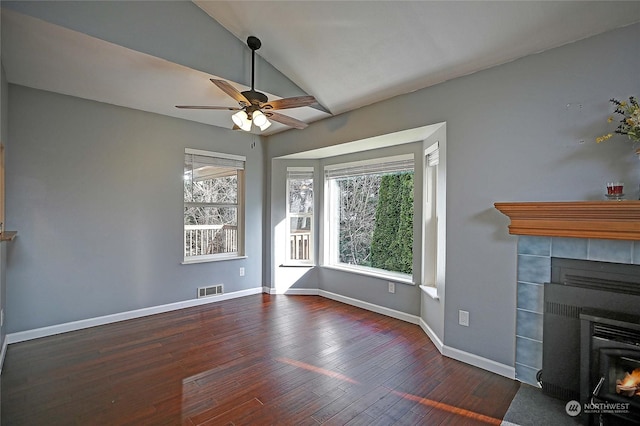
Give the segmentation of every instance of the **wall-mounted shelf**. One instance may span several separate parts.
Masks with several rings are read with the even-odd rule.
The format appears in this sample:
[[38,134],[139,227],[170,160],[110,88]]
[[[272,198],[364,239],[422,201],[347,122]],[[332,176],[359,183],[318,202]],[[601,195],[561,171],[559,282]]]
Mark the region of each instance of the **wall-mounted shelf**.
[[0,234],[0,241],[13,241],[17,235],[17,231],[5,231],[1,233]]
[[585,201],[563,202],[498,202],[494,204],[497,209],[510,218],[509,233],[517,235],[587,238],[630,240],[640,240],[640,201],[624,200],[622,201]]

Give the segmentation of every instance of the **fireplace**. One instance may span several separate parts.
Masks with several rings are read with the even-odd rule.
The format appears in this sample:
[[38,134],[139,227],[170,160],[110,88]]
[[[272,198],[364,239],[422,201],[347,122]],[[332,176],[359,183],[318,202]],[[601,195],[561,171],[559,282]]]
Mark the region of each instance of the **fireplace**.
[[[548,336],[543,334],[545,311],[544,297],[551,281],[551,265],[553,257],[632,265],[640,265],[640,201],[626,200],[621,202],[601,201],[530,202],[517,202],[495,203],[495,207],[510,219],[509,234],[518,235],[516,288],[517,292],[516,306],[515,359],[515,375],[518,380],[536,386],[540,382],[538,374],[543,367],[543,346],[546,346]],[[571,307],[565,314],[574,316],[569,323],[575,332],[579,327],[579,313],[582,306],[574,303],[565,303]],[[577,356],[579,346],[578,339],[574,337],[572,343],[576,349],[573,354]],[[573,386],[572,395],[579,393],[579,386]],[[570,298],[567,302],[578,300]],[[561,310],[566,308],[558,306]]]
[[640,423],[640,316],[595,309],[584,309],[580,315],[581,323],[581,339],[580,396],[582,405],[585,409],[583,415],[585,422],[591,425],[628,425]]

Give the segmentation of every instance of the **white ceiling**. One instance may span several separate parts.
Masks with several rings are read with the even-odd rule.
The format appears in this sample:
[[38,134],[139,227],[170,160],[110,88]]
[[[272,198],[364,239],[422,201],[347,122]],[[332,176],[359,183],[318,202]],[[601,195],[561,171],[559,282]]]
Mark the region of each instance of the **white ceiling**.
[[[227,47],[250,58],[250,50],[242,45],[250,34],[262,39],[262,47],[257,53],[304,92],[313,95],[330,113],[337,114],[420,89],[612,29],[640,21],[640,2],[590,1],[211,1],[195,0],[201,14],[207,12],[211,27],[221,25],[241,41]],[[36,88],[196,121],[231,129],[230,111],[193,111],[175,109],[175,104],[236,106],[235,102],[209,82],[210,77],[225,78],[207,70],[164,58],[173,57],[170,53],[161,57],[118,44],[118,36],[97,38],[47,17],[46,13],[23,13],[7,9],[3,1],[2,22],[2,61],[9,82]],[[317,108],[306,107],[281,112],[309,123],[330,116]],[[301,93],[270,93],[256,84],[256,89],[265,92],[271,100]],[[229,79],[241,90],[247,90],[245,75]],[[137,9],[158,7],[156,2],[131,2]],[[289,128],[275,123],[265,134],[276,133]],[[203,49],[217,40],[204,39],[189,43],[202,43]],[[250,61],[239,65],[250,69]],[[171,36],[179,39],[181,33],[175,32]],[[31,4],[31,12],[40,6]]]

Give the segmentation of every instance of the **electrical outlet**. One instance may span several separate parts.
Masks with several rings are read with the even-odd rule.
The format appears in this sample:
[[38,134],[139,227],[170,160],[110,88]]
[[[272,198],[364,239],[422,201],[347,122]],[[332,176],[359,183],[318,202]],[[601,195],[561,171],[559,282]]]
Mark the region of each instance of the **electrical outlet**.
[[465,326],[469,326],[469,312],[467,311],[459,310],[459,325]]
[[391,293],[395,293],[395,283],[391,282],[388,282],[388,292]]
[[244,267],[240,267],[239,271],[239,275],[242,276],[246,275],[245,274],[245,269]]

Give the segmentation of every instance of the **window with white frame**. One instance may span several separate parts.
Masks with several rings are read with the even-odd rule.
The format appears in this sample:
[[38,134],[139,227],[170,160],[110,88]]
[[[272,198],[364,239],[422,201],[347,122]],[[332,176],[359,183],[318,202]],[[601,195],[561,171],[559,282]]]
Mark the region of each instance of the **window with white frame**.
[[244,255],[244,179],[245,157],[199,150],[185,149],[184,170],[184,236],[183,245],[185,262],[214,260],[238,257]]
[[313,175],[314,171],[312,167],[287,167],[286,194],[286,223],[287,263],[313,264],[313,241],[314,219],[314,186]]
[[414,157],[410,154],[399,156],[342,164],[331,165],[324,168],[326,189],[325,198],[326,217],[325,234],[325,264],[367,272],[386,272],[407,276],[411,276],[413,269]]
[[432,287],[436,287],[437,275],[438,245],[438,219],[437,221],[438,185],[439,151],[439,142],[436,142],[425,149],[425,153],[424,194],[423,199],[424,203],[423,210],[423,284]]

